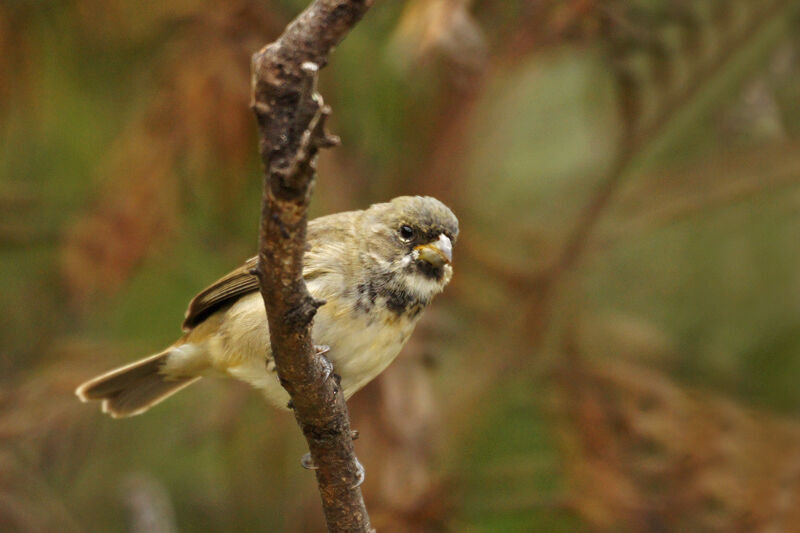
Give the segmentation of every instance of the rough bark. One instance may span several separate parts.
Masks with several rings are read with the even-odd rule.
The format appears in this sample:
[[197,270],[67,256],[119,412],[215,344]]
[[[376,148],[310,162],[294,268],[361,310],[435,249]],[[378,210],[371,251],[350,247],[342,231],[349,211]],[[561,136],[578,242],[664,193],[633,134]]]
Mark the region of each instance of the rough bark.
[[252,107],[258,122],[260,152],[265,170],[260,233],[259,261],[257,271],[267,312],[272,351],[281,382],[290,395],[296,418],[307,441],[314,464],[328,529],[332,532],[372,531],[359,486],[363,472],[355,457],[347,408],[336,377],[331,374],[326,360],[315,352],[311,336],[312,321],[318,307],[324,304],[310,296],[302,276],[303,256],[306,245],[307,212],[314,180],[316,155],[319,149],[336,145],[339,140],[323,131],[330,110],[316,91],[317,71],[327,63],[328,55],[371,5],[371,0],[316,0],[290,24],[278,39],[253,55],[252,68]]

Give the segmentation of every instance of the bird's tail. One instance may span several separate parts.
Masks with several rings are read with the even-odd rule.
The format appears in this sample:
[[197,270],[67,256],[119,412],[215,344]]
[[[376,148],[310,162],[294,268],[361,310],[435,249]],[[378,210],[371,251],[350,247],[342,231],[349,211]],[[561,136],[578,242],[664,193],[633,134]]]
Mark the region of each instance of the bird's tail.
[[174,347],[159,353],[103,374],[83,384],[76,389],[76,395],[84,402],[98,400],[102,401],[102,411],[115,418],[129,417],[140,414],[199,379],[199,376],[173,377],[164,374],[162,370],[168,358],[175,349]]

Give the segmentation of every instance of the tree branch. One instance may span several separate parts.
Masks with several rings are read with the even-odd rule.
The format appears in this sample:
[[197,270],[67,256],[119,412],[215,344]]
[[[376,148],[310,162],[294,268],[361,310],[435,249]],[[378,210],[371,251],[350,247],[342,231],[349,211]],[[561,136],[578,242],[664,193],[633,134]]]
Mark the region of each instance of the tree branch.
[[281,382],[290,395],[296,418],[306,438],[314,464],[328,528],[332,532],[372,531],[359,486],[363,472],[355,457],[347,408],[337,380],[331,375],[327,361],[315,353],[310,333],[313,318],[322,301],[315,300],[309,293],[303,279],[303,256],[306,246],[307,211],[315,175],[316,156],[319,149],[337,144],[338,139],[325,133],[324,126],[330,111],[316,91],[317,72],[327,63],[327,56],[370,7],[372,0],[316,0],[290,24],[279,38],[255,54],[252,61],[252,107],[258,123],[260,151],[265,170],[260,232],[259,262],[256,270],[267,312],[272,352]]

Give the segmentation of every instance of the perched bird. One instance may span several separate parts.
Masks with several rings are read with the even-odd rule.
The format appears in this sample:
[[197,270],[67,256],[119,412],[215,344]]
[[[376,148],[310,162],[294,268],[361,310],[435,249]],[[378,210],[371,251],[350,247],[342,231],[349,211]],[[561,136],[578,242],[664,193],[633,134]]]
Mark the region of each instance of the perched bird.
[[[317,218],[309,223],[307,237],[308,248],[304,256],[304,279],[312,296],[328,302],[317,311],[311,335],[316,344],[330,347],[327,355],[338,375],[346,398],[365,386],[391,363],[410,336],[422,312],[436,294],[442,291],[452,277],[452,246],[458,234],[458,221],[449,208],[433,197],[405,196],[358,211],[345,212]],[[101,400],[103,411],[116,418],[139,414],[199,379],[208,376],[228,376],[244,381],[264,393],[268,400],[280,407],[287,407],[289,396],[279,382],[270,349],[266,314],[257,278],[251,273],[258,258],[254,257],[198,294],[190,303],[183,323],[184,335],[164,351],[101,375],[79,386],[75,393],[82,401]]]

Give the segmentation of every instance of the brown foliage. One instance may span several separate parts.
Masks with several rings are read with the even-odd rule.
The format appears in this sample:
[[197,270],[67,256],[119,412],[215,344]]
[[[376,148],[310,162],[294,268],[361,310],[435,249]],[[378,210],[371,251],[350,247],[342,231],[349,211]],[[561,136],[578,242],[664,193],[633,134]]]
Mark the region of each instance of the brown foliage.
[[[93,296],[113,294],[130,276],[134,268],[151,249],[172,233],[180,220],[184,204],[210,185],[215,201],[221,212],[229,211],[247,177],[246,166],[252,156],[255,142],[252,117],[249,112],[249,54],[260,46],[264,36],[277,34],[275,17],[260,3],[221,3],[218,9],[204,11],[193,17],[165,51],[159,71],[163,81],[151,104],[138,115],[114,143],[99,175],[106,186],[94,206],[68,229],[62,249],[62,266],[67,287],[75,303],[84,303]],[[229,169],[223,176],[213,173],[218,168]]]
[[565,463],[571,487],[570,505],[595,526],[604,529],[626,526],[641,531],[702,531],[717,532],[790,531],[800,519],[800,424],[748,409],[719,396],[695,391],[676,384],[658,371],[619,361],[606,360],[590,363],[573,356],[559,372],[559,404],[566,417],[563,434],[567,452]]
[[353,415],[353,427],[359,429],[360,437],[357,443],[360,460],[370,468],[363,488],[369,496],[371,518],[376,529],[382,532],[407,533],[430,530],[444,523],[453,503],[446,493],[446,481],[430,469],[442,444],[442,424],[440,406],[433,393],[431,359],[427,340],[435,333],[437,316],[435,310],[429,310],[398,360],[386,371],[351,400]]
[[0,389],[0,529],[4,531],[82,531],[61,495],[51,489],[45,472],[74,476],[82,464],[86,454],[90,452],[94,432],[90,423],[93,417],[74,400],[74,385],[88,372],[97,353],[96,348],[62,339],[58,344],[61,348],[51,355],[60,361],[31,371],[28,377],[18,384]]
[[[426,124],[424,153],[401,168],[361,177],[364,183],[396,178],[395,190],[433,193],[444,198],[458,198],[470,158],[465,156],[476,108],[493,83],[548,48],[571,42],[603,48],[617,84],[622,135],[617,163],[587,200],[583,221],[565,220],[563,235],[522,226],[514,213],[501,213],[492,224],[492,236],[503,234],[503,240],[479,241],[477,224],[464,200],[457,208],[473,226],[459,244],[459,275],[445,297],[482,311],[481,321],[499,340],[470,361],[475,364],[455,397],[435,400],[421,347],[414,345],[382,377],[353,399],[359,454],[369,471],[365,486],[376,526],[382,531],[418,531],[439,527],[453,512],[442,474],[434,471],[442,426],[469,425],[474,415],[460,403],[468,396],[473,407],[493,396],[504,374],[541,363],[545,337],[558,335],[557,300],[575,288],[584,256],[645,235],[664,225],[766,193],[776,196],[797,184],[797,142],[748,148],[665,174],[638,177],[635,163],[679,116],[695,112],[690,104],[741,51],[748,52],[747,42],[789,1],[731,2],[727,11],[720,2],[668,2],[668,13],[652,12],[627,2],[583,0],[506,3],[461,0],[407,1],[392,44],[409,67],[407,77],[416,82],[422,67],[442,70],[444,78],[429,101],[410,110],[409,123]],[[169,40],[157,64],[158,90],[113,143],[98,175],[101,193],[67,232],[61,252],[63,273],[74,302],[89,303],[93,296],[110,294],[124,285],[142,259],[180,226],[186,203],[206,194],[223,213],[235,208],[256,143],[249,105],[249,54],[284,26],[271,2],[171,2],[128,23],[137,5],[116,1],[78,0],[79,17],[95,39],[134,39],[143,32],[169,32]],[[558,381],[570,506],[596,528],[651,530],[732,531],[789,530],[798,519],[798,424],[747,409],[721,397],[675,383],[662,372],[619,361],[592,363],[572,356]],[[0,393],[0,529],[50,530],[70,523],[63,505],[40,484],[41,473],[69,462],[58,459],[82,452],[81,419],[70,389],[89,372],[58,363],[51,372]],[[15,70],[17,77],[0,76],[0,98],[29,83],[33,42],[18,28],[25,11],[2,5],[0,13],[0,71]],[[237,389],[211,417],[204,413],[197,434],[231,432],[248,391]],[[476,284],[504,280],[507,294],[488,299]],[[524,245],[532,251],[522,264],[511,263],[507,251]],[[745,118],[736,113],[725,127],[738,127]],[[542,503],[539,494],[525,495],[524,502]],[[646,362],[663,365],[660,351]],[[637,349],[631,358],[642,364],[643,352]],[[483,35],[475,21],[492,30]],[[514,476],[525,471],[514,462]],[[350,208],[352,197],[339,202]]]

